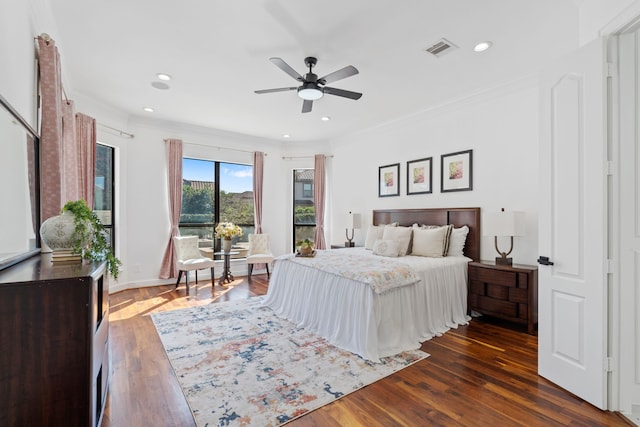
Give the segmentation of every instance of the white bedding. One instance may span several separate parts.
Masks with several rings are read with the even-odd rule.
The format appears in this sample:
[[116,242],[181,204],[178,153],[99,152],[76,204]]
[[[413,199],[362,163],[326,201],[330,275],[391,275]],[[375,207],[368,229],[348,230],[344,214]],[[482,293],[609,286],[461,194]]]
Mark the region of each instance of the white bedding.
[[[278,315],[318,334],[337,346],[353,352],[368,360],[377,362],[381,358],[420,347],[420,343],[468,321],[467,310],[467,264],[471,259],[464,257],[433,258],[413,256],[406,256],[395,259],[412,267],[421,279],[418,283],[392,289],[380,294],[375,293],[370,285],[284,259],[276,260],[264,304],[272,308]],[[388,259],[374,255],[364,248],[333,249],[332,252]]]

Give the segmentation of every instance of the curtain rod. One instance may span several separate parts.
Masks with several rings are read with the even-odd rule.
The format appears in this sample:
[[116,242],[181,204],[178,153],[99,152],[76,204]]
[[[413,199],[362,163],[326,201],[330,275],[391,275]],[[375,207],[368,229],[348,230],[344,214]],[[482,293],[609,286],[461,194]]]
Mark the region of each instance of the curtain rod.
[[[316,156],[283,156],[282,159],[284,160],[303,159],[312,159]],[[331,155],[326,155],[323,157],[328,158],[332,158],[335,156]]]
[[[241,152],[253,154],[256,150],[251,151],[247,150],[232,148],[216,146],[209,145],[203,144],[192,143],[185,141],[183,141],[184,144],[188,144],[189,145],[202,147],[215,149],[222,150],[227,150]],[[267,156],[267,153],[264,153],[264,156]],[[166,142],[167,140],[168,139],[163,140]]]
[[131,139],[132,139],[136,136],[134,134],[126,132],[121,130],[107,125],[96,121],[98,125],[99,125],[105,128],[112,130],[116,132],[121,136],[125,136]]

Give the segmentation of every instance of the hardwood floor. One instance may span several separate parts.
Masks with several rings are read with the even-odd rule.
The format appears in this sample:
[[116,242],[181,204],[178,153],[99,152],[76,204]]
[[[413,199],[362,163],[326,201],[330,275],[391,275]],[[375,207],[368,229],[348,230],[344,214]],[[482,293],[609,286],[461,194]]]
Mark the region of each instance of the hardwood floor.
[[[293,421],[289,426],[496,426],[626,426],[634,425],[617,413],[601,411],[537,375],[537,338],[490,321],[475,319],[469,324],[423,343],[422,350],[430,353],[431,357]],[[195,426],[191,413],[151,320],[150,313],[244,298],[265,294],[268,287],[267,276],[253,276],[251,283],[244,277],[236,280],[226,290],[217,286],[212,293],[211,282],[200,282],[197,297],[187,298],[184,284],[175,291],[173,285],[127,290],[111,295],[110,334],[113,372],[103,423],[103,427],[140,426]]]

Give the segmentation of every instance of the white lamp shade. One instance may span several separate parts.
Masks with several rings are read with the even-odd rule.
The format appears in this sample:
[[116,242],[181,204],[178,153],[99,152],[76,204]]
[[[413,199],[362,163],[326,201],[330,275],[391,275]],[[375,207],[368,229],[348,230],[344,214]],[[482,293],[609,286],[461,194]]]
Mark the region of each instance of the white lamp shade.
[[493,212],[484,214],[483,234],[489,236],[525,236],[525,216],[524,212],[508,211],[500,211],[498,212]]
[[346,228],[349,229],[358,229],[360,226],[360,215],[356,213],[349,212],[346,216]]

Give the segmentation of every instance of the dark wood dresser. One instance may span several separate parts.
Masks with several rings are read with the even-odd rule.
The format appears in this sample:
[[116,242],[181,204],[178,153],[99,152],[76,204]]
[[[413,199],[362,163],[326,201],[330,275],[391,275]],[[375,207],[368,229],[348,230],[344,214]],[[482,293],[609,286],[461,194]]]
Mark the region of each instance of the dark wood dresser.
[[526,325],[528,334],[534,334],[538,319],[538,297],[537,266],[515,264],[511,266],[497,265],[493,262],[481,261],[479,262],[470,262],[468,267],[469,285],[468,305],[470,310]]
[[108,330],[109,326],[109,300],[105,263],[81,263],[51,264],[50,255],[37,255],[0,272],[0,426],[97,426],[101,423],[110,374]]

